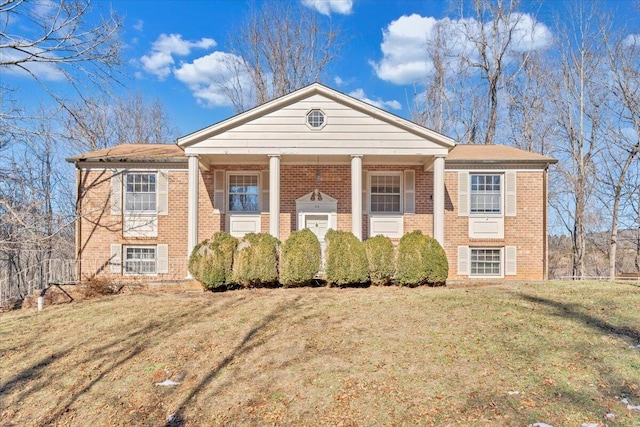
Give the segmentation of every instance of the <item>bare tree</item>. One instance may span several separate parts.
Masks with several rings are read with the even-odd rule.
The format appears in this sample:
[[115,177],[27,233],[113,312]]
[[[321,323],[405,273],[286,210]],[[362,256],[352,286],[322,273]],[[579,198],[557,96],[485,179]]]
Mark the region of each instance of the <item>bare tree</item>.
[[320,79],[327,67],[336,57],[340,49],[339,32],[330,25],[321,23],[317,14],[292,2],[272,1],[263,3],[259,9],[251,8],[248,19],[235,28],[228,38],[232,55],[227,64],[230,80],[221,85],[221,89],[230,100],[238,113],[254,106],[284,95]]
[[[61,95],[50,88],[48,82],[66,80],[80,93],[83,85],[87,83],[100,87],[114,79],[114,71],[120,63],[120,44],[118,33],[121,27],[121,22],[111,10],[106,17],[95,16],[89,0],[66,0],[31,2],[24,0],[0,0],[0,74],[21,74],[38,82],[45,91],[62,106],[66,102]],[[14,129],[17,117],[13,104],[9,102],[13,90],[5,84],[0,84],[3,103],[0,126],[4,129]],[[11,108],[5,110],[4,104]]]
[[593,3],[587,10],[587,5],[581,2],[574,5],[576,9],[566,14],[571,18],[562,20],[558,27],[559,46],[558,63],[555,67],[558,74],[553,77],[554,84],[551,93],[557,132],[554,154],[561,158],[554,178],[564,189],[555,193],[551,205],[554,208],[572,237],[573,249],[573,262],[572,275],[579,278],[585,278],[585,262],[587,227],[590,201],[596,188],[596,159],[603,144],[607,124],[603,112],[608,94],[602,83],[602,76],[606,75],[605,53],[602,44],[603,36],[601,24],[604,18],[597,6]]
[[72,227],[68,227],[73,221],[73,212],[70,208],[72,201],[67,198],[69,193],[62,190],[65,185],[63,169],[59,167],[63,154],[59,151],[58,136],[53,130],[57,111],[52,111],[41,108],[37,114],[41,119],[31,125],[31,129],[23,134],[23,143],[12,148],[6,157],[7,167],[0,185],[0,292],[5,297],[8,291],[10,296],[23,296],[33,288],[32,278],[40,281],[45,277],[49,277],[52,258],[70,258],[73,253]]
[[528,58],[522,60],[522,70],[508,87],[508,106],[509,128],[511,132],[509,137],[511,145],[532,152],[548,155],[551,150],[551,143],[554,133],[554,128],[552,108],[549,102],[551,85],[550,79],[551,73],[549,59],[542,50],[526,54]]
[[527,62],[527,49],[524,54],[514,55],[522,50],[523,37],[532,37],[533,27],[523,31],[523,26],[535,26],[535,21],[518,11],[520,0],[473,0],[473,19],[462,19],[462,24],[465,31],[465,36],[472,44],[474,49],[463,53],[463,59],[467,66],[481,73],[481,78],[485,83],[484,87],[487,105],[487,114],[484,123],[484,135],[481,139],[484,144],[491,144],[495,142],[497,125],[499,120],[500,102],[499,92],[510,84],[520,70],[521,66]]
[[94,98],[88,98],[67,107],[64,121],[65,135],[71,146],[79,150],[88,151],[104,148],[125,143],[167,143],[173,141],[177,135],[177,129],[173,126],[162,101],[158,98],[147,100],[138,92],[120,97],[113,97],[101,96]]
[[433,66],[433,71],[425,76],[425,89],[423,95],[414,94],[414,103],[415,108],[412,114],[413,121],[441,133],[447,132],[450,121],[450,104],[447,93],[450,70],[450,59],[454,54],[454,49],[451,45],[450,27],[440,20],[433,29],[432,36],[426,43],[427,61]]
[[603,192],[611,197],[606,205],[611,206],[611,217],[609,247],[609,276],[611,280],[615,280],[617,255],[619,222],[622,211],[622,204],[625,193],[633,195],[635,192],[627,187],[627,175],[633,163],[638,161],[640,149],[640,43],[634,36],[616,39],[605,38],[610,77],[606,80],[607,86],[613,97],[611,104],[612,111],[616,119],[616,126],[612,129],[611,136],[605,145],[606,153],[603,160],[606,167],[602,168],[600,177],[603,184],[606,188]]
[[[511,136],[508,131],[508,93],[512,86],[519,84],[516,79],[527,66],[532,54],[544,47],[549,35],[533,16],[519,12],[519,0],[461,0],[457,19],[445,19],[438,22],[426,42],[426,57],[431,69],[425,81],[425,92],[417,94],[414,120],[450,135],[463,143],[494,143],[496,139],[506,140]],[[472,15],[465,15],[465,6],[471,4]],[[529,69],[531,78],[536,69],[533,64]],[[541,35],[540,40],[533,40],[534,34]]]

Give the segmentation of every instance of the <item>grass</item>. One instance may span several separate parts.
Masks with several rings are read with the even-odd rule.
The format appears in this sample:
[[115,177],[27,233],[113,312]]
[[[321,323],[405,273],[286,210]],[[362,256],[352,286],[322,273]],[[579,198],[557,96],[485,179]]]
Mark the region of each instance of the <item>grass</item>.
[[[580,426],[585,422],[613,426],[640,426],[640,411],[630,410],[619,399],[627,397],[630,405],[640,405],[640,345],[640,287],[627,284],[577,283],[550,283],[491,286],[475,288],[421,288],[375,287],[364,289],[338,289],[320,288],[246,290],[222,293],[143,293],[120,295],[48,308],[40,313],[24,310],[0,315],[0,425],[103,425],[107,426],[231,425],[486,425],[525,426],[539,421],[556,426]],[[154,384],[169,378],[182,380],[176,387],[161,387]],[[616,418],[604,419],[609,412]]]

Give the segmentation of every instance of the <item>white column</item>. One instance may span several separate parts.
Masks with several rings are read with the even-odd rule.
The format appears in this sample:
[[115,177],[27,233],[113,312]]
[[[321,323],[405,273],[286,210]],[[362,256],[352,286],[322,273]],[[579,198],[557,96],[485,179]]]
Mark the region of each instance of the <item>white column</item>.
[[198,242],[198,229],[199,189],[199,161],[197,155],[190,155],[188,158],[188,229],[187,252],[187,256],[190,256],[191,252]]
[[360,240],[362,240],[362,160],[362,155],[351,156],[351,187],[352,221],[352,233]]
[[445,205],[445,195],[444,172],[445,158],[442,156],[438,156],[434,158],[433,175],[433,181],[434,185],[433,194],[433,236],[440,244],[444,249],[444,227]]
[[269,207],[270,229],[270,234],[279,239],[279,225],[280,203],[280,155],[269,155]]

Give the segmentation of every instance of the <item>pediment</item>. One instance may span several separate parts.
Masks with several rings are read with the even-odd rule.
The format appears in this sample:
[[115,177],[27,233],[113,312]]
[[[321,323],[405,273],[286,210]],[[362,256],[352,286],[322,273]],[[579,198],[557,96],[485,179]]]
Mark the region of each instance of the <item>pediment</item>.
[[[348,155],[355,153],[362,155],[416,155],[421,156],[446,155],[455,144],[450,138],[347,95],[317,83],[313,84],[233,117],[178,139],[178,145],[184,148],[187,154],[220,154],[319,155],[323,154]],[[307,113],[319,109],[325,116],[325,126],[315,129],[307,124]]]
[[300,204],[304,203],[329,206],[329,205],[333,206],[337,205],[337,199],[334,198],[318,190],[315,190],[297,199],[296,200],[296,204]]

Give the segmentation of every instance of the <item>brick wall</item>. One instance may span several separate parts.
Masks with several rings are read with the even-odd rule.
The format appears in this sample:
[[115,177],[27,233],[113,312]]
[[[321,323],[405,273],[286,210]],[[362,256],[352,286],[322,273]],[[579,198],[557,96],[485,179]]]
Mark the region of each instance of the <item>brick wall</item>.
[[[80,238],[82,258],[82,268],[80,273],[82,278],[98,275],[105,276],[110,275],[108,262],[110,257],[110,244],[137,245],[148,245],[167,244],[170,267],[170,274],[154,276],[154,280],[171,279],[182,279],[186,277],[187,231],[187,205],[186,201],[188,173],[186,169],[181,170],[173,169],[169,171],[168,194],[168,215],[158,215],[158,238],[123,238],[122,215],[111,215],[110,210],[111,182],[112,170],[91,169],[82,171],[81,180],[82,202],[81,206],[82,218],[80,228]],[[149,277],[128,277],[127,280],[147,280]],[[201,211],[207,210],[203,205],[201,192]]]
[[517,171],[516,204],[517,208],[516,217],[504,217],[504,239],[469,239],[469,218],[465,216],[458,216],[457,204],[458,192],[458,171],[445,171],[445,248],[449,263],[449,279],[468,279],[468,276],[458,276],[457,271],[457,246],[494,247],[517,246],[517,275],[504,277],[509,280],[542,280],[544,273],[544,238],[545,234],[543,218],[545,214],[545,207],[543,203],[544,188],[543,171]]
[[[158,238],[123,238],[122,233],[122,216],[110,214],[111,170],[90,169],[82,171],[81,184],[83,197],[80,241],[83,261],[82,276],[109,275],[110,244],[168,244],[169,251],[171,278],[177,279],[186,277],[188,170],[171,169],[169,173],[169,215],[158,217]],[[543,171],[517,172],[517,217],[505,217],[505,237],[499,240],[470,240],[468,236],[468,217],[459,217],[455,206],[457,202],[457,171],[445,171],[445,247],[449,262],[449,279],[468,279],[457,275],[457,246],[462,245],[485,247],[517,246],[517,276],[508,276],[507,279],[520,279],[539,280],[543,278],[543,240],[545,233],[542,219],[546,209],[543,205]],[[310,192],[315,188],[338,200],[338,229],[351,232],[351,214],[350,165],[295,165],[281,164],[281,189],[280,238],[283,242],[297,226],[295,200]],[[412,168],[416,174],[416,213],[404,215],[404,232],[421,229],[427,235],[432,235],[433,221],[433,175],[417,166],[404,167],[389,165],[362,165],[365,171],[401,171]],[[213,209],[214,193],[214,170],[237,171],[266,171],[268,164],[215,167],[200,174],[199,195],[199,240],[210,238],[213,233],[226,229],[224,214],[216,214]],[[262,231],[269,232],[269,215],[263,213],[261,219]],[[363,235],[368,236],[368,215],[363,216]],[[316,185],[316,170],[320,171],[321,181]],[[164,277],[153,277],[158,281]]]

